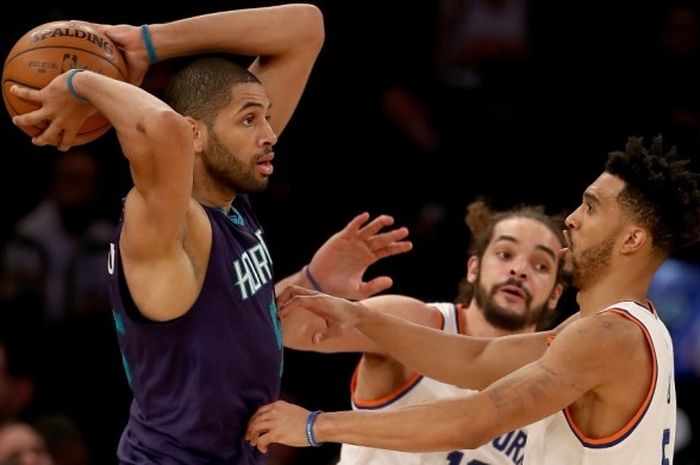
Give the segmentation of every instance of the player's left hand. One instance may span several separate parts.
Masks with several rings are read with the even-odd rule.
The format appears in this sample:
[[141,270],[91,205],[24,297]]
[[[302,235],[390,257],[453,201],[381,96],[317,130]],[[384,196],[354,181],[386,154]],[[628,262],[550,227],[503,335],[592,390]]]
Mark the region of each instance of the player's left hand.
[[387,215],[380,215],[368,223],[370,215],[366,212],[357,216],[347,224],[345,228],[331,236],[316,252],[309,265],[309,271],[315,278],[323,292],[355,300],[363,299],[390,288],[394,282],[387,276],[381,276],[368,281],[363,281],[363,276],[369,266],[381,259],[390,256],[407,252],[412,249],[412,243],[405,238],[410,234],[406,226],[382,232],[383,229],[394,224],[394,217]]

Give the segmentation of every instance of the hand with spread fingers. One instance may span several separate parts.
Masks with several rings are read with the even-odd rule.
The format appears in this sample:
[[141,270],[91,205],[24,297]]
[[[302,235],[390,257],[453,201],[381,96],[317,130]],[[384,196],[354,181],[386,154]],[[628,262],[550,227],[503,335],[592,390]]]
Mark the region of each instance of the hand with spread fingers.
[[363,276],[368,267],[383,258],[407,252],[412,249],[412,243],[405,238],[410,234],[406,226],[385,231],[383,229],[394,225],[394,217],[387,215],[381,215],[368,222],[370,215],[365,212],[355,217],[343,229],[332,236],[320,247],[313,257],[308,267],[308,271],[314,278],[315,283],[323,292],[355,300],[363,299],[390,288],[393,283],[389,276],[380,276],[364,282]]

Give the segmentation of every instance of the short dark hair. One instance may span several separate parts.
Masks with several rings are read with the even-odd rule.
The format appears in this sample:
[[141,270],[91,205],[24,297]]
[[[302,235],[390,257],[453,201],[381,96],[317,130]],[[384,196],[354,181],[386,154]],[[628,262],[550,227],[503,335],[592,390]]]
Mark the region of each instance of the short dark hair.
[[661,135],[654,138],[649,148],[644,148],[642,137],[629,137],[624,151],[615,151],[610,153],[605,167],[605,171],[625,181],[625,186],[618,196],[618,200],[624,211],[651,232],[653,246],[666,255],[695,242],[700,238],[700,190],[698,186],[700,175],[688,169],[690,160],[679,158],[676,148],[672,147],[667,153],[663,154],[663,139]]
[[[488,246],[492,240],[495,227],[500,222],[513,218],[525,218],[537,221],[548,227],[557,238],[563,248],[566,243],[563,231],[565,227],[565,218],[563,214],[547,214],[544,205],[518,205],[510,209],[501,211],[493,211],[487,200],[480,198],[468,205],[465,221],[471,232],[471,238],[468,250],[469,257],[474,256],[478,258],[480,263]],[[475,285],[465,277],[460,283],[457,302],[466,305],[470,304],[475,292]],[[557,282],[566,285],[567,279],[563,270],[563,260],[561,260],[558,267]]]
[[168,85],[165,95],[165,101],[177,112],[184,116],[190,116],[204,122],[207,126],[211,126],[218,112],[232,100],[231,89],[234,85],[242,83],[260,83],[259,79],[244,67],[228,59],[218,56],[207,56],[193,61],[173,76]]

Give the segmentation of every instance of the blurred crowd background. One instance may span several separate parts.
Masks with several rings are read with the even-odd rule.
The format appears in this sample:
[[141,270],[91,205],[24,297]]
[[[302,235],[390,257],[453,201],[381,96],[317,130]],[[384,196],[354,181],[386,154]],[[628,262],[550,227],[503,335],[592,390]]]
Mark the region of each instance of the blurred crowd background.
[[[429,301],[453,301],[465,269],[468,232],[464,222],[465,205],[478,196],[488,197],[496,209],[524,202],[545,204],[552,213],[576,208],[583,190],[600,172],[609,151],[623,148],[628,135],[644,136],[647,141],[659,133],[696,164],[700,163],[700,9],[697,1],[600,2],[537,2],[525,0],[339,1],[315,1],[325,14],[326,42],[299,108],[276,147],[275,171],[268,191],[252,198],[265,229],[278,279],[301,268],[325,239],[362,211],[391,214],[411,231],[414,251],[376,265],[367,275],[388,274],[394,278],[393,290]],[[54,465],[114,464],[116,443],[127,418],[130,395],[122,369],[104,286],[107,243],[130,183],[129,171],[112,131],[95,142],[62,154],[51,147],[36,148],[6,115],[0,127],[4,153],[0,173],[3,218],[0,229],[0,421],[27,420],[45,437]],[[652,294],[675,339],[680,414],[676,465],[700,464],[700,407],[695,398],[700,387],[700,247],[694,246],[673,257],[658,274]],[[32,27],[52,20],[77,19],[108,23],[154,23],[226,9],[271,5],[279,2],[200,0],[196,2],[40,2],[24,7],[21,16],[1,15],[0,49],[5,57],[16,40]],[[286,350],[283,396],[312,409],[349,409],[349,382],[358,354],[323,355]],[[273,465],[332,464],[339,448],[328,445],[311,451],[278,447],[271,452]],[[158,95],[176,64],[164,62],[152,67],[143,86]],[[562,304],[562,318],[576,310],[573,295]]]

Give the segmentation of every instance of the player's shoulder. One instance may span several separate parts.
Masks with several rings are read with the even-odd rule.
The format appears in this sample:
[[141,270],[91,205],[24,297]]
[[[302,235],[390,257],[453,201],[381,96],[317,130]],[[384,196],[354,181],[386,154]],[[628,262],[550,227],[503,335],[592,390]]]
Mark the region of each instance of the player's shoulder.
[[639,325],[619,312],[613,311],[606,311],[578,318],[560,332],[552,343],[552,347],[578,348],[590,352],[594,352],[602,356],[607,355],[615,356],[625,352],[638,343],[644,341],[644,335],[639,329]]

